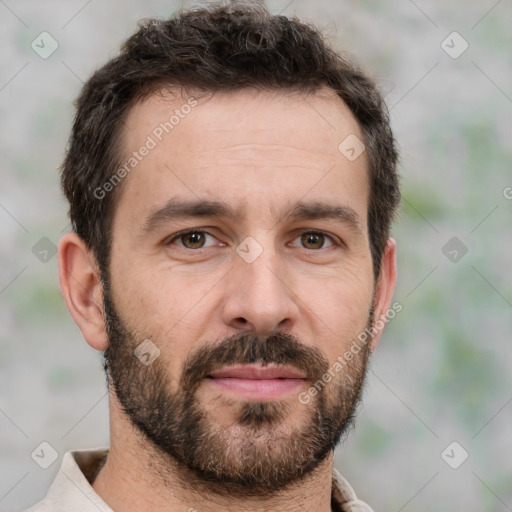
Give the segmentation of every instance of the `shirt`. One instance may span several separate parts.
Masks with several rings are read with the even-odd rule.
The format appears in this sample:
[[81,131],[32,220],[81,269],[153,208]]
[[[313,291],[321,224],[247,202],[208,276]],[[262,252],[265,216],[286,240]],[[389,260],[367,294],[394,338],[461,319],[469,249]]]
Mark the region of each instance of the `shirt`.
[[[108,451],[107,447],[91,449],[66,452],[64,456],[58,473],[47,493],[45,498],[25,511],[27,512],[114,512],[94,490],[91,485],[105,462]],[[332,501],[331,502],[332,512],[374,512],[367,504],[357,499],[355,492],[349,484],[336,469],[333,469]]]

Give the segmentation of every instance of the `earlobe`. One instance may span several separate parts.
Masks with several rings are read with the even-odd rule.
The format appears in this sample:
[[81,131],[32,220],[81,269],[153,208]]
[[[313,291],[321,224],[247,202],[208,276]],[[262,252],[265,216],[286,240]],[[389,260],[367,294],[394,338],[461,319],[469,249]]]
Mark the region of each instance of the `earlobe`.
[[103,304],[103,291],[99,273],[93,254],[82,239],[75,233],[68,233],[61,238],[58,251],[59,278],[62,294],[72,317],[80,329],[84,338],[90,346],[97,350],[102,351],[107,348],[107,339],[105,327]]
[[386,245],[382,258],[379,279],[376,288],[374,302],[374,324],[378,331],[371,341],[370,348],[372,351],[376,348],[381,336],[388,317],[387,313],[390,307],[397,279],[396,254],[396,243],[393,238],[389,238]]

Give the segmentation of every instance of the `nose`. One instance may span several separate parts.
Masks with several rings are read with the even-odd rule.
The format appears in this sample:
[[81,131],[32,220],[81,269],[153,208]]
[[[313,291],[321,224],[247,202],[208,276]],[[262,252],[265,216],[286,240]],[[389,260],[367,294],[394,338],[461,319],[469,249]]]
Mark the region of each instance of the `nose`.
[[269,334],[277,330],[289,330],[296,324],[299,313],[296,297],[283,266],[274,252],[266,248],[259,257],[250,264],[236,254],[233,270],[227,276],[230,282],[226,289],[222,312],[223,322],[230,327],[239,330],[249,331],[259,334]]

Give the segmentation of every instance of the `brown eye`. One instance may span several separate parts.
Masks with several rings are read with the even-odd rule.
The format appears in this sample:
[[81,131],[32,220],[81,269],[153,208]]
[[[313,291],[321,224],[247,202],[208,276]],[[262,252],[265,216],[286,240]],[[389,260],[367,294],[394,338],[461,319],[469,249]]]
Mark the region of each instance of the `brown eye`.
[[197,249],[203,247],[205,243],[206,237],[205,233],[199,232],[193,231],[195,232],[190,232],[180,235],[179,239],[183,244],[184,247],[191,249]]
[[[324,233],[315,231],[304,231],[296,240],[300,240],[300,246],[307,249],[316,250],[324,249],[336,245],[332,237]],[[327,241],[329,245],[325,245]],[[294,245],[298,246],[296,242]]]
[[311,233],[305,233],[301,235],[301,242],[306,248],[313,249],[321,249],[324,244],[325,240],[325,236],[320,233],[309,232]]
[[200,229],[188,229],[174,234],[163,242],[165,246],[177,246],[183,249],[194,251],[194,250],[199,252],[200,249],[212,249],[216,247],[220,248],[225,247],[225,244],[219,241],[215,236],[204,230]]

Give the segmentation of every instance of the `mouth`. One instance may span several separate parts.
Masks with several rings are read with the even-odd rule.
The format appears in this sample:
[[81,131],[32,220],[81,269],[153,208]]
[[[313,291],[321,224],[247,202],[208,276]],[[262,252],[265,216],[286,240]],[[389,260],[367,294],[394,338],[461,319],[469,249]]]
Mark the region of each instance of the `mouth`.
[[271,400],[276,400],[294,392],[298,392],[304,385],[307,379],[305,375],[297,369],[285,366],[271,365],[264,366],[252,364],[250,365],[239,365],[226,367],[211,373],[205,378],[209,383],[224,392],[231,393],[250,400],[256,400],[260,401]]

